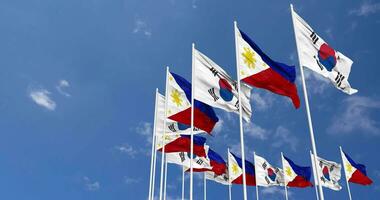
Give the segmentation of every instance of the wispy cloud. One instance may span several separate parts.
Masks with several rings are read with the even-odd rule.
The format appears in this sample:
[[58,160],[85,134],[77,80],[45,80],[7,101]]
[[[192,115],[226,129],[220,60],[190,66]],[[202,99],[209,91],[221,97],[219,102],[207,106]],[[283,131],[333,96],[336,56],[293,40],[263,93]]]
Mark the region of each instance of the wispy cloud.
[[146,122],[140,122],[138,126],[135,128],[135,132],[145,137],[150,144],[152,143],[152,138],[153,130],[152,125],[153,127],[152,123]]
[[269,137],[267,136],[271,133],[269,131],[263,128],[256,124],[252,123],[245,123],[244,126],[244,132],[248,135],[254,138],[262,140],[265,140]]
[[48,90],[42,88],[40,89],[30,89],[29,93],[29,97],[38,105],[43,107],[51,111],[54,111],[56,108],[56,103],[52,100],[50,96],[49,97],[50,93]]
[[114,148],[121,153],[125,154],[132,158],[135,158],[135,155],[139,152],[133,148],[134,147],[128,144],[122,144],[124,145],[115,146]]
[[197,0],[192,0],[192,8],[195,9],[198,7],[197,2]]
[[[305,68],[304,71],[305,79],[307,79],[307,85],[308,91],[309,91],[313,94],[324,94],[326,90],[329,86],[332,86],[329,80],[318,74],[310,70]],[[300,85],[302,84],[300,76],[299,76],[298,80]]]
[[135,34],[142,34],[147,37],[151,37],[152,35],[152,33],[148,26],[146,22],[141,19],[136,19],[135,22],[135,24],[132,32]]
[[133,184],[140,183],[141,182],[141,178],[135,178],[129,177],[125,177],[124,180],[125,183],[128,184]]
[[65,89],[70,87],[70,85],[68,81],[66,80],[60,80],[57,86],[56,87],[57,91],[62,95],[68,97],[72,96],[71,95],[63,90],[65,90]]
[[359,16],[367,16],[371,14],[374,14],[380,11],[380,3],[376,2],[377,3],[373,3],[370,1],[363,1],[359,7],[355,9],[350,10],[349,13],[350,14],[351,14]]
[[[283,195],[284,197],[285,193],[284,188],[282,187],[262,187],[262,189],[258,191],[264,195],[276,195],[274,194]],[[288,189],[288,196],[291,196],[292,194]]]
[[379,123],[371,117],[371,113],[375,111],[380,109],[380,101],[368,97],[358,96],[350,96],[343,101],[343,106],[338,110],[339,116],[338,114],[333,117],[331,124],[327,130],[331,134],[345,134],[357,131],[361,133],[368,133],[374,135],[380,135]]
[[274,147],[278,148],[283,146],[287,146],[290,147],[291,150],[295,151],[299,141],[298,140],[293,134],[291,134],[290,130],[282,126],[279,126],[275,131],[274,135],[274,139],[272,145]]
[[92,181],[89,177],[85,176],[84,178],[83,176],[83,180],[85,185],[85,189],[89,191],[96,191],[100,189],[100,183],[97,181]]
[[254,111],[258,110],[259,111],[265,111],[272,106],[275,99],[273,95],[266,91],[262,92],[257,90],[251,94],[251,99],[253,102],[253,107]]

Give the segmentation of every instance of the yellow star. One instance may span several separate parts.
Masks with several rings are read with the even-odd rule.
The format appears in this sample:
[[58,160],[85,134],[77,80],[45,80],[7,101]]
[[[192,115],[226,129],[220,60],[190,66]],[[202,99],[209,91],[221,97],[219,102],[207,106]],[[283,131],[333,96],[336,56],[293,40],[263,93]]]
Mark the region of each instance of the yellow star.
[[173,77],[171,75],[169,78],[169,81],[173,81]]
[[347,162],[346,167],[347,171],[350,173],[352,173],[353,169],[352,165],[348,163]]
[[286,167],[286,170],[285,171],[288,176],[291,176],[292,175],[292,171],[290,167]]
[[172,102],[175,103],[177,107],[183,106],[182,105],[182,101],[181,96],[178,90],[174,89],[173,91],[172,89],[172,92],[170,96],[172,97]]
[[254,58],[255,54],[250,48],[244,47],[244,53],[242,53],[242,55],[244,58],[244,63],[249,67],[247,68],[254,69],[255,67],[256,59]]
[[239,166],[238,165],[234,163],[232,166],[232,171],[234,175],[238,174],[239,170]]

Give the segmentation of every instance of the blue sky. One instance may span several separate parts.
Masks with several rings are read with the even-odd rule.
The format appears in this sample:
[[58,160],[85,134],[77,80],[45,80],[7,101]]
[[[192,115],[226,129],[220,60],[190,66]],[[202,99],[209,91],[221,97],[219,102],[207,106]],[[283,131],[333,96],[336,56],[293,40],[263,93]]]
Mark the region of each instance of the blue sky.
[[[0,170],[0,199],[57,199],[93,199],[146,199],[148,189],[150,160],[149,152],[154,106],[154,92],[156,87],[164,93],[165,66],[169,65],[173,71],[190,80],[191,64],[191,43],[195,42],[198,49],[224,68],[232,77],[236,77],[233,31],[233,21],[237,20],[240,28],[252,37],[273,59],[298,66],[288,1],[268,1],[166,0],[157,1],[149,0],[130,1],[126,0],[67,0],[63,1],[31,0],[0,0]],[[380,196],[380,158],[377,154],[380,140],[380,108],[378,59],[380,26],[380,2],[372,0],[344,1],[311,1],[292,1],[298,13],[329,43],[354,61],[350,79],[351,85],[359,90],[359,94],[347,96],[319,77],[305,70],[318,151],[321,157],[340,162],[338,146],[342,146],[353,158],[367,166],[369,175],[374,181],[373,186],[365,187],[351,184],[353,199],[375,199]],[[254,151],[274,164],[280,165],[280,151],[301,165],[310,165],[309,155],[310,143],[301,85],[298,79],[297,84],[301,100],[301,109],[294,110],[289,100],[255,88],[251,100],[254,111],[251,124],[245,126],[246,153],[252,159]],[[238,115],[217,110],[220,121],[213,137],[207,136],[207,143],[226,158],[227,147],[239,153]],[[168,179],[168,195],[172,200],[180,197],[180,168],[170,165]],[[209,181],[208,197],[214,199],[227,199],[227,187]],[[290,199],[314,199],[314,189],[292,189]],[[283,199],[282,188],[260,189],[260,196],[267,199]],[[326,199],[347,199],[346,186],[342,180],[343,189],[339,192],[324,189]],[[195,197],[199,200],[202,196],[201,175],[195,178]],[[233,186],[233,199],[241,199],[243,189],[239,186]],[[249,198],[254,199],[254,188],[249,188]]]

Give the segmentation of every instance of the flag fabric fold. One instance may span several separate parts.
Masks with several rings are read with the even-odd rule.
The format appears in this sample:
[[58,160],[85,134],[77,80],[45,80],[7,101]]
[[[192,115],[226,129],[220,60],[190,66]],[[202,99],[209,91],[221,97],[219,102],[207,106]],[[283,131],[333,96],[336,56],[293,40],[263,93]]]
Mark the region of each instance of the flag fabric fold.
[[266,187],[271,186],[279,186],[284,185],[284,177],[283,170],[277,167],[272,166],[266,159],[255,154],[254,160],[255,164],[256,179],[256,183],[258,186],[262,186]]
[[303,188],[306,187],[313,186],[310,180],[312,170],[311,167],[304,167],[297,165],[291,160],[283,155],[282,160],[284,173],[284,177],[285,183],[288,187],[299,187]]
[[[168,93],[167,114],[168,118],[172,120],[176,121],[182,124],[189,125],[191,124],[191,84],[186,80],[182,77],[174,73],[170,72],[167,75],[168,82],[167,95]],[[214,111],[212,107],[198,100],[194,99],[194,126],[210,134],[218,120],[219,120]]]
[[[191,157],[190,152],[175,152],[171,153],[166,153],[166,159],[168,163],[171,163],[183,166],[186,168],[190,168]],[[211,167],[209,159],[206,157],[205,157],[194,155],[193,159],[192,160],[192,166],[194,169],[195,170],[211,170]],[[206,144],[205,147],[205,151],[207,152],[209,148]]]
[[365,165],[357,163],[347,154],[345,152],[341,151],[341,154],[343,162],[345,174],[348,181],[349,182],[358,184],[363,185],[369,185],[373,183],[373,182],[367,175],[366,169]]
[[[312,169],[317,171],[320,177],[316,177],[321,181],[319,181],[323,187],[326,187],[333,190],[338,191],[342,189],[341,184],[340,186],[339,181],[341,178],[341,165],[335,162],[326,160],[319,157],[317,157],[317,167],[315,170],[314,165],[314,158],[313,154],[309,154],[311,155],[312,167],[314,168]],[[317,175],[317,173],[314,174]]]
[[[190,152],[191,146],[191,142],[190,135],[182,135],[176,134],[178,135],[165,135],[164,143],[165,147],[165,153],[182,152]],[[193,154],[201,157],[206,157],[206,153],[205,144],[206,139],[205,138],[200,136],[194,135],[193,137],[194,141],[193,146]],[[157,139],[157,149],[158,151],[162,151],[162,136],[158,136]]]
[[[229,153],[228,158],[228,168],[230,179],[230,183],[233,184],[243,184],[243,174],[242,163],[242,159],[238,157],[231,153]],[[251,162],[247,161],[245,161],[246,181],[246,185],[252,186],[256,186],[255,174],[255,170],[254,166]]]
[[[239,103],[237,82],[230,77],[224,70],[209,58],[198,50],[194,49],[194,65],[195,75],[194,80],[195,92],[195,99],[199,100],[213,107],[219,108],[229,112],[234,112],[239,114]],[[242,110],[243,118],[247,121],[249,121],[251,116],[250,93],[251,88],[243,83],[241,86],[241,92]]]
[[335,50],[320,37],[295,11],[292,11],[295,35],[298,48],[300,64],[310,69],[328,79],[333,83],[336,88],[348,94],[353,94],[357,92],[357,90],[352,88],[349,83],[348,80],[353,62],[352,60],[341,53]]
[[252,86],[268,90],[272,92],[280,95],[289,97],[292,101],[295,108],[300,108],[300,101],[297,90],[297,87],[295,83],[296,75],[295,67],[284,64],[273,60],[268,56],[242,31],[236,28],[235,32],[238,51],[237,57],[239,65],[238,68],[240,75],[242,81],[251,86]]

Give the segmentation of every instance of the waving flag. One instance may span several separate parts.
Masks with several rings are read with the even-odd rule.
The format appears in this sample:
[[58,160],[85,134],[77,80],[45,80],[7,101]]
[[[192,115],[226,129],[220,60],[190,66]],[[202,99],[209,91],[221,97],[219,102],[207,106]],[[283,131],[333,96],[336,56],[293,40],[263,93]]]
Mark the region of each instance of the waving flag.
[[239,64],[238,69],[240,74],[241,80],[249,85],[260,88],[266,89],[274,93],[285,96],[289,97],[292,101],[296,109],[300,107],[300,100],[297,92],[297,88],[295,83],[296,75],[295,67],[274,61],[261,50],[247,35],[236,27],[235,26],[236,43],[237,41],[238,61]]
[[254,159],[255,161],[255,168],[257,185],[266,187],[271,186],[277,186],[284,185],[284,177],[283,170],[277,167],[272,166],[267,160],[262,157],[255,155]]
[[[191,142],[190,135],[182,135],[176,134],[178,135],[165,135],[164,146],[165,144],[165,153],[182,152],[190,152],[191,146]],[[194,140],[194,147],[193,145],[194,150],[194,154],[201,157],[206,157],[205,143],[206,139],[204,137],[198,136],[193,136]],[[162,137],[158,136],[157,139],[157,149],[158,151],[162,151]]]
[[312,186],[312,183],[310,182],[311,172],[311,167],[302,167],[298,165],[296,165],[293,161],[288,158],[284,156],[283,155],[282,160],[284,173],[284,177],[285,183],[288,187],[301,187],[301,188],[305,187]]
[[[191,168],[190,167],[191,156],[189,152],[174,152],[172,153],[166,153],[166,158],[168,163],[171,163],[183,166],[187,168]],[[208,158],[194,155],[193,161],[192,165],[194,169],[195,170],[199,169],[206,170],[211,170],[210,162]],[[206,144],[205,147],[205,151],[207,152],[209,148]]]
[[[229,153],[228,158],[228,167],[230,179],[231,184],[243,184],[243,174],[242,163],[242,159],[238,157],[231,153]],[[246,185],[255,186],[256,186],[255,173],[254,165],[251,162],[245,161],[246,181]]]
[[335,50],[328,44],[305,22],[296,12],[292,11],[293,20],[295,33],[298,46],[299,58],[300,62],[302,65],[327,78],[333,83],[335,87],[344,92],[351,95],[357,92],[357,90],[352,88],[351,87],[348,81],[348,79],[353,61],[338,51]]
[[[191,125],[191,85],[188,81],[176,74],[169,72],[167,75],[168,82],[167,95],[168,93],[167,114],[169,119],[179,122],[182,124]],[[210,133],[215,125],[219,120],[216,115],[213,109],[208,105],[197,100],[194,100],[194,126],[209,133]]]
[[222,157],[214,151],[211,149],[209,149],[208,153],[208,157],[210,161],[211,167],[212,165],[212,169],[213,170],[206,172],[206,178],[222,184],[227,185],[229,184],[228,179],[228,171],[226,163]]
[[[317,169],[314,169],[314,166],[312,170],[317,170],[319,175],[320,176],[316,178],[319,178],[321,185],[330,189],[337,191],[341,190],[343,188],[339,185],[339,181],[341,177],[341,165],[335,162],[326,160],[319,157],[317,157]],[[313,154],[309,154],[311,155],[312,165],[313,167],[314,165],[314,158]],[[316,172],[315,175],[317,174]]]
[[[199,51],[194,48],[194,67],[195,75],[194,79],[195,91],[195,98],[211,106],[219,108],[229,112],[234,112],[239,114],[239,103],[237,82],[230,77],[223,69],[210,59]],[[249,121],[252,113],[250,103],[250,87],[242,83],[241,87],[242,93],[241,91],[242,110],[243,118],[247,121]]]
[[345,174],[348,181],[349,182],[358,184],[363,185],[369,185],[373,183],[371,179],[367,176],[366,169],[366,168],[364,165],[357,163],[347,154],[341,150],[341,154],[343,162]]

